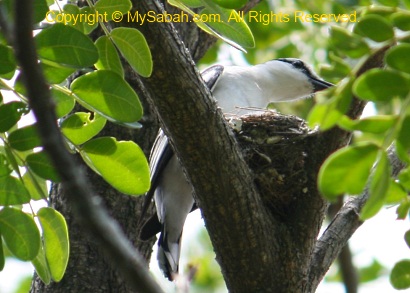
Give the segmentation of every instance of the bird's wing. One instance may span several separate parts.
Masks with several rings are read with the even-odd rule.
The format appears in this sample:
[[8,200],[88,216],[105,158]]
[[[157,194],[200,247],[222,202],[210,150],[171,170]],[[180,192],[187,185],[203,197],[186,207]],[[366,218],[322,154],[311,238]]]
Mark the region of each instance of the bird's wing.
[[[142,210],[141,219],[142,221],[148,208],[152,200],[155,191],[157,187],[158,181],[164,169],[167,165],[174,154],[174,152],[169,142],[168,138],[160,128],[160,130],[152,148],[150,156],[151,185],[150,189],[146,194]],[[219,65],[214,65],[204,70],[201,74],[208,88],[212,91],[215,87],[223,72],[225,66]],[[160,232],[162,226],[155,212],[143,226],[140,233],[140,240],[147,240]],[[195,203],[191,211],[197,208]]]
[[218,82],[224,70],[224,66],[220,65],[215,65],[208,68],[201,72],[202,77],[205,82],[205,83],[212,92]]
[[[152,148],[150,156],[150,177],[151,183],[150,190],[146,193],[142,210],[141,216],[141,220],[143,220],[146,212],[152,200],[153,196],[158,184],[158,181],[164,169],[172,157],[174,153],[169,142],[168,137],[164,133],[162,129],[160,129]],[[151,217],[143,226],[140,233],[140,240],[147,240],[158,233],[161,229],[161,225],[159,221],[158,217],[155,212]]]
[[150,174],[151,184],[151,188],[149,192],[153,193],[153,190],[157,187],[157,183],[160,175],[174,153],[170,145],[168,138],[165,134],[162,129],[160,129],[152,148],[150,156],[150,168],[151,176]]

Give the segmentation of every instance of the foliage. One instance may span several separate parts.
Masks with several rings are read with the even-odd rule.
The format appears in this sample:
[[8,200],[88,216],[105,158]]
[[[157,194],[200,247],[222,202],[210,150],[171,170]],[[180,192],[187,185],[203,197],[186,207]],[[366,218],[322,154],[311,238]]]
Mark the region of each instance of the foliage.
[[[222,40],[236,48],[245,52],[247,51],[242,47],[247,47],[251,48],[255,46],[254,38],[247,24],[238,12],[230,8],[236,8],[241,7],[244,1],[242,0],[221,1],[211,0],[168,0],[168,3],[177,7],[191,15],[195,23],[202,29],[208,33]],[[198,7],[203,7],[199,13],[194,12],[191,8],[195,8]]]
[[[403,23],[403,19],[409,19],[410,13],[397,5],[393,7],[374,6],[362,9],[359,22],[350,25],[353,27],[333,27],[331,33],[329,51],[329,57],[332,63],[324,72],[326,76],[343,78],[338,86],[328,91],[319,97],[320,102],[311,111],[309,119],[312,125],[319,124],[323,131],[336,126],[356,133],[364,138],[353,142],[351,145],[332,154],[323,165],[319,173],[318,186],[323,195],[331,201],[343,194],[360,195],[368,185],[369,198],[361,213],[361,218],[365,220],[375,215],[386,204],[397,204],[398,219],[406,218],[409,212],[409,167],[401,171],[397,178],[392,178],[388,157],[387,148],[394,143],[398,157],[405,163],[410,163],[409,152],[410,148],[408,126],[410,115],[410,77],[408,69],[410,65],[410,48],[408,42],[408,26]],[[393,110],[381,115],[368,117],[353,121],[346,114],[353,96]],[[386,46],[390,47],[385,56],[386,68],[370,70],[356,78],[359,66],[370,56]],[[391,277],[392,285],[398,289],[410,288],[410,284],[407,280],[408,270],[405,261],[400,261],[393,270]],[[343,61],[349,59],[349,63]]]
[[[150,76],[152,69],[152,60],[149,49],[142,34],[135,29],[118,28],[109,32],[101,21],[107,35],[94,42],[86,35],[98,26],[84,23],[77,25],[57,23],[50,25],[42,25],[41,31],[35,37],[39,61],[49,82],[62,132],[66,138],[68,148],[72,151],[78,152],[88,165],[114,187],[125,194],[142,195],[149,187],[149,175],[147,161],[142,151],[134,142],[117,140],[109,137],[97,137],[108,120],[129,127],[135,128],[141,126],[138,122],[142,116],[142,106],[136,93],[125,80],[119,57],[119,53],[128,61],[135,71],[144,76]],[[47,284],[52,280],[58,282],[63,277],[69,256],[69,245],[67,225],[63,216],[54,209],[46,207],[34,212],[28,213],[21,211],[21,204],[29,204],[31,200],[48,199],[46,181],[59,182],[59,178],[42,147],[36,128],[36,122],[26,126],[19,122],[30,112],[20,74],[7,35],[2,35],[0,45],[0,88],[14,93],[20,100],[13,101],[0,100],[0,206],[0,233],[2,237],[1,246],[6,245],[15,257],[32,262],[39,276]],[[131,7],[131,2],[127,0],[120,1],[100,0],[94,7],[83,9],[67,4],[63,11],[78,15],[82,14],[109,13],[116,10],[126,14]],[[36,1],[35,10],[36,22],[43,20],[48,8],[46,0]],[[89,72],[75,79],[69,88],[65,79],[76,70],[84,70]],[[77,102],[90,112],[71,112]],[[4,268],[4,256],[2,246],[0,252],[0,268]],[[60,11],[51,11],[47,17],[57,16]],[[11,8],[13,1],[8,1],[0,4]],[[36,225],[35,218],[39,221],[41,228]],[[18,76],[12,85],[14,76]],[[9,18],[14,18],[11,12]]]
[[[409,163],[410,138],[408,131],[410,124],[410,56],[410,14],[399,1],[379,1],[383,6],[357,6],[357,1],[333,1],[305,2],[298,1],[298,9],[313,13],[357,13],[358,22],[342,22],[332,27],[327,50],[321,50],[330,65],[322,68],[321,75],[327,79],[339,81],[337,86],[318,96],[318,102],[309,114],[310,125],[319,125],[323,131],[337,126],[360,134],[364,138],[330,156],[320,171],[318,186],[324,196],[331,200],[342,194],[359,195],[368,185],[370,197],[360,216],[364,219],[374,216],[384,204],[397,204],[398,217],[402,219],[409,214],[410,166],[402,171],[397,178],[392,178],[386,150],[394,142],[400,160]],[[98,137],[107,121],[131,128],[139,128],[143,111],[138,96],[124,78],[121,57],[141,76],[149,77],[153,69],[151,53],[143,35],[138,30],[124,27],[109,30],[104,22],[121,20],[131,9],[131,0],[100,0],[82,9],[69,3],[59,10],[47,12],[51,1],[37,0],[34,11],[36,27],[40,29],[35,38],[39,60],[50,86],[60,127],[70,151],[78,153],[88,165],[115,188],[124,193],[134,195],[143,194],[149,187],[148,163],[138,145],[130,141],[119,141],[110,137]],[[0,236],[0,270],[4,267],[4,244],[19,259],[31,261],[44,282],[59,281],[63,277],[69,256],[68,232],[64,217],[54,209],[44,208],[35,213],[23,212],[21,206],[35,200],[48,200],[46,181],[58,182],[59,178],[44,152],[36,130],[36,122],[25,126],[21,122],[30,112],[11,43],[6,34],[0,36],[0,90],[14,92],[19,101],[6,101],[0,94]],[[198,27],[242,51],[249,50],[245,58],[253,63],[260,62],[260,57],[307,56],[315,53],[298,46],[304,42],[316,42],[318,48],[326,46],[318,32],[322,23],[316,22],[307,25],[301,21],[285,21],[286,9],[275,16],[276,21],[245,17],[236,10],[248,2],[243,0],[168,0],[170,4],[180,8],[193,17]],[[374,103],[385,114],[352,121],[346,114],[354,95],[360,99]],[[356,79],[358,68],[370,56],[385,46],[390,46],[385,58],[387,68],[370,70]],[[402,289],[410,287],[408,260],[402,260],[392,269],[391,280],[393,287]],[[12,13],[13,0],[0,2],[1,11],[9,11],[9,23],[16,17]],[[273,10],[268,1],[263,1],[254,10],[267,15]],[[105,34],[95,41],[88,36],[99,24]],[[84,73],[68,86],[66,79],[79,69]],[[88,16],[87,21],[76,21],[62,17],[61,11],[73,17]],[[84,112],[73,112],[76,102],[84,107]],[[103,20],[89,18],[97,13],[108,16]],[[208,56],[216,57],[216,49],[212,49]],[[223,22],[208,17],[217,14]],[[41,228],[35,224],[35,218],[39,221]],[[46,22],[39,24],[46,15]],[[259,46],[254,50],[256,40]]]

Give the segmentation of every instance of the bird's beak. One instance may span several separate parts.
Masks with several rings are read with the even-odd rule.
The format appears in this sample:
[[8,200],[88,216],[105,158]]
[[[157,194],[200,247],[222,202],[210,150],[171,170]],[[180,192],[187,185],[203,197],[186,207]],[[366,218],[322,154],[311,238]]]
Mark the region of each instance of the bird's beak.
[[324,90],[330,87],[335,86],[331,83],[327,82],[323,80],[313,78],[312,81],[313,86],[314,88],[314,92],[316,92]]

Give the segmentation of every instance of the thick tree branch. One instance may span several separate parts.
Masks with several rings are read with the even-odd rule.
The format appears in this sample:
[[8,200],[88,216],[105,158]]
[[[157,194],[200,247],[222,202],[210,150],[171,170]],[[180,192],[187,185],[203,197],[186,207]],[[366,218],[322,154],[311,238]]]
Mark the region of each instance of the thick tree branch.
[[346,244],[342,249],[338,257],[338,260],[341,273],[346,292],[347,293],[357,293],[359,284],[359,278],[357,270],[353,262],[353,256],[350,249],[349,243]]
[[55,113],[48,87],[37,59],[31,25],[32,21],[33,0],[20,0],[15,2],[15,15],[19,15],[15,19],[16,55],[20,65],[23,78],[27,91],[30,105],[36,117],[38,129],[43,145],[62,180],[63,185],[70,197],[70,201],[78,215],[78,219],[82,224],[96,239],[126,280],[138,291],[155,293],[163,291],[152,278],[148,271],[144,261],[126,238],[117,223],[110,217],[102,206],[99,198],[94,194],[80,169],[75,163],[65,146],[62,136],[57,126]]
[[[273,254],[269,253],[273,239],[272,225],[269,225],[269,218],[255,188],[251,174],[241,155],[231,131],[225,122],[220,111],[216,109],[215,102],[211,99],[210,92],[203,83],[189,55],[170,23],[154,23],[141,28],[153,53],[154,69],[151,78],[143,80],[145,86],[150,93],[149,98],[155,106],[163,123],[164,130],[172,140],[176,151],[189,176],[190,181],[195,188],[197,202],[201,208],[210,235],[220,263],[236,262],[236,265],[221,265],[228,288],[233,292],[247,292],[264,291],[263,287],[256,289],[272,277],[269,265],[272,261]],[[158,1],[134,1],[135,8],[141,13],[152,11],[162,14],[163,8]],[[251,269],[247,269],[252,263],[256,265]],[[239,278],[244,282],[236,282]]]
[[[165,131],[169,136],[195,190],[197,202],[202,212],[229,290],[233,292],[250,292],[261,291],[284,292],[309,292],[308,276],[311,257],[319,230],[323,220],[327,204],[319,194],[316,187],[316,178],[320,165],[330,153],[350,142],[351,134],[340,129],[335,129],[322,134],[307,136],[305,141],[299,145],[285,142],[277,147],[283,150],[283,155],[274,157],[272,174],[279,173],[281,167],[287,176],[273,178],[274,187],[287,187],[268,190],[265,196],[258,181],[258,190],[255,190],[255,181],[264,178],[255,178],[244,162],[236,144],[219,111],[215,111],[215,107],[206,88],[200,80],[189,55],[171,23],[156,23],[140,27],[146,37],[154,58],[154,70],[151,78],[142,80],[150,100],[158,112]],[[158,1],[135,1],[135,8],[141,13],[152,11],[163,14],[163,8]],[[365,103],[355,98],[349,114],[353,118],[357,118],[363,110]],[[288,160],[294,164],[289,166]],[[380,61],[374,67],[380,66]],[[278,120],[283,122],[287,118]]]
[[[357,269],[354,264],[353,260],[353,256],[348,242],[342,249],[337,259],[338,261],[338,266],[341,273],[343,282],[347,293],[358,293],[359,279]],[[329,219],[333,219],[337,213],[342,207],[344,203],[343,201],[344,197],[340,196],[337,201],[331,204],[328,209],[327,215]]]
[[[275,157],[271,170],[273,175],[279,175],[274,187],[282,187],[282,193],[274,188],[264,195],[258,182],[258,190],[255,190],[254,181],[264,178],[255,178],[244,162],[236,144],[219,111],[215,111],[215,106],[194,68],[191,58],[171,23],[154,23],[140,27],[146,37],[154,59],[154,70],[151,78],[142,80],[149,101],[155,106],[165,131],[169,136],[195,190],[197,202],[201,209],[229,290],[233,292],[253,292],[257,291],[288,292],[312,292],[308,279],[311,257],[327,205],[324,199],[320,197],[316,187],[316,178],[320,165],[330,153],[349,143],[351,134],[340,129],[334,129],[325,133],[300,137],[306,140],[299,145],[285,142],[277,147],[283,150],[284,155]],[[158,1],[134,1],[134,7],[141,13],[152,11],[162,14],[163,8]],[[353,118],[359,117],[366,103],[355,98],[348,115]],[[368,65],[367,69],[381,66],[378,57],[374,64]],[[280,168],[287,172],[285,176],[281,177]],[[291,161],[294,165],[289,167],[287,160]],[[287,118],[278,120],[283,122]]]

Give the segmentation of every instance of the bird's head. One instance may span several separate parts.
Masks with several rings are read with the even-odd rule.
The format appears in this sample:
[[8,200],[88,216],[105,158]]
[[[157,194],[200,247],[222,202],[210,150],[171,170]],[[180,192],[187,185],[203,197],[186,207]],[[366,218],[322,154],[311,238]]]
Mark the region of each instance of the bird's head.
[[289,101],[310,96],[316,92],[326,89],[334,85],[325,81],[317,76],[309,66],[299,59],[293,58],[281,58],[269,61],[263,64],[258,69],[259,73],[267,77],[265,80],[269,80],[269,86],[279,101]]
[[280,59],[276,59],[276,61],[286,63],[289,71],[289,72],[293,72],[295,74],[303,76],[311,83],[313,90],[313,92],[317,92],[328,88],[332,86],[333,86],[333,84],[325,81],[319,77],[318,76],[308,65],[301,60],[296,58],[278,58]]

